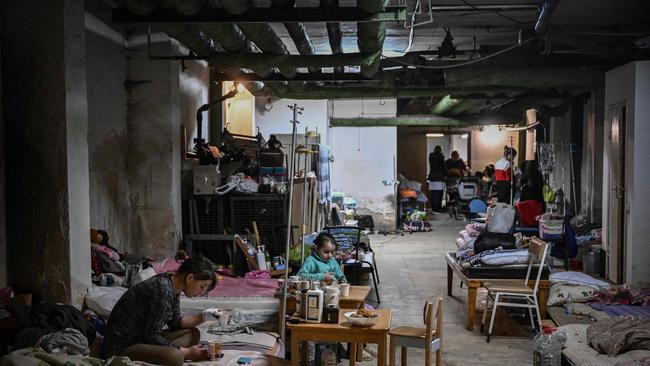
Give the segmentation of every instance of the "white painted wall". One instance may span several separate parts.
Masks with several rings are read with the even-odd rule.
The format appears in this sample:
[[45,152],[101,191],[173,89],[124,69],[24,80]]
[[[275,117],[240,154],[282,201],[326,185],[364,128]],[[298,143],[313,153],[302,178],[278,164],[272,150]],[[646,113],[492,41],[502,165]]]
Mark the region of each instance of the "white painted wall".
[[468,139],[463,139],[460,134],[454,134],[450,136],[451,145],[449,155],[453,151],[458,151],[460,158],[467,163],[469,167],[472,168],[469,164],[468,159]]
[[[397,152],[397,127],[335,127],[329,129],[329,142],[336,160],[332,165],[331,180],[332,190],[345,192],[347,196],[353,197],[357,200],[361,214],[372,214],[377,230],[392,230],[395,226],[394,191],[392,186],[384,186],[381,181],[394,178],[393,162]],[[392,117],[396,116],[396,99],[386,100],[345,100],[330,101],[330,116],[340,118],[368,117],[366,118]]]
[[443,150],[443,154],[445,155],[445,158],[449,158],[451,151],[451,139],[449,135],[442,137],[427,137],[427,175],[429,171],[428,164],[428,157],[434,150],[437,145],[441,146]]
[[[328,128],[328,115],[327,110],[328,104],[327,100],[302,100],[284,99],[274,100],[267,105],[267,98],[256,98],[255,105],[255,116],[256,126],[267,140],[270,134],[292,134],[292,125],[289,121],[293,119],[293,112],[287,106],[296,104],[304,109],[297,119],[301,122],[297,127],[298,134],[304,134],[305,126],[309,130],[317,130],[321,135],[321,141],[326,143]],[[270,106],[271,109],[267,111],[264,106]]]
[[489,164],[493,164],[503,156],[504,146],[510,146],[511,142],[509,137],[513,138],[512,146],[518,146],[518,133],[514,132],[500,131],[497,126],[485,126],[482,131],[475,129],[471,132],[472,139],[471,152],[472,162],[471,162],[473,170],[478,170],[482,171],[484,167]]
[[[647,203],[650,199],[650,188],[648,184],[650,177],[650,146],[647,141],[650,136],[650,107],[647,102],[650,98],[650,62],[644,61],[628,64],[607,72],[605,94],[605,127],[603,169],[603,207],[609,207],[608,193],[611,187],[608,174],[609,168],[608,158],[610,153],[609,134],[611,127],[609,112],[610,107],[623,103],[627,104],[626,133],[626,199],[625,206],[627,214],[626,243],[626,282],[633,284],[650,284],[650,250],[648,239],[650,235],[650,227],[647,223]],[[604,247],[610,249],[606,239],[609,227],[607,222],[608,212],[606,208],[603,213]],[[616,266],[610,255],[608,278],[615,279]]]

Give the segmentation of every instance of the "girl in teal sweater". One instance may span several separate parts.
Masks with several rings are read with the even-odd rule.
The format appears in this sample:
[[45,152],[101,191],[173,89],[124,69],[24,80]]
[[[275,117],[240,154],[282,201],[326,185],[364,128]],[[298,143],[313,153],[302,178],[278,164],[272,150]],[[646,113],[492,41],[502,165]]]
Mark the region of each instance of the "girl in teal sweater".
[[347,281],[333,254],[337,246],[335,238],[331,235],[327,233],[320,233],[314,241],[314,247],[310,256],[306,258],[301,268],[297,274],[302,280],[319,281],[327,283],[331,283],[335,280],[340,283]]

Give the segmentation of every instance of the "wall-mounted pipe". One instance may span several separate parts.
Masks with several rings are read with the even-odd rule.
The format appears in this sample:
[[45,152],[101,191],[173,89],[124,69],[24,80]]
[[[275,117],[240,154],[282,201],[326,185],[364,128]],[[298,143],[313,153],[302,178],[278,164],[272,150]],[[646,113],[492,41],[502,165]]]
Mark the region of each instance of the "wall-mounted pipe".
[[540,12],[538,19],[534,27],[534,32],[537,34],[543,34],[547,31],[551,16],[556,9],[558,4],[559,4],[560,0],[545,0]]

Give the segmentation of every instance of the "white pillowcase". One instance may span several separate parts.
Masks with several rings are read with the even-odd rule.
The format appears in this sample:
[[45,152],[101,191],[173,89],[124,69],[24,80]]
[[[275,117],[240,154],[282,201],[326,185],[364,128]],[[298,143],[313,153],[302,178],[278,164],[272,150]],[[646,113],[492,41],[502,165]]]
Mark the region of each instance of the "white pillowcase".
[[547,306],[560,305],[566,303],[570,293],[573,302],[579,303],[589,301],[598,295],[598,291],[589,286],[581,285],[575,285],[563,283],[555,283],[550,288],[548,296]]

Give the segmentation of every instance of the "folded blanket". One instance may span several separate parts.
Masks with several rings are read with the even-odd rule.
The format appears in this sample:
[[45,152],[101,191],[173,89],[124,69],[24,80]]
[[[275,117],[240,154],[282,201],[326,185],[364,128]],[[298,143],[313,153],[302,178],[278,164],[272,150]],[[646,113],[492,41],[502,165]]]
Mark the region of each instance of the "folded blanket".
[[650,350],[650,320],[642,318],[629,316],[611,318],[599,321],[591,326],[587,329],[587,340],[590,346],[599,352],[612,356],[631,350]]

